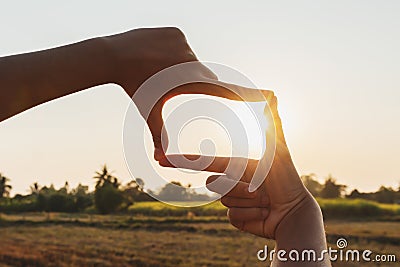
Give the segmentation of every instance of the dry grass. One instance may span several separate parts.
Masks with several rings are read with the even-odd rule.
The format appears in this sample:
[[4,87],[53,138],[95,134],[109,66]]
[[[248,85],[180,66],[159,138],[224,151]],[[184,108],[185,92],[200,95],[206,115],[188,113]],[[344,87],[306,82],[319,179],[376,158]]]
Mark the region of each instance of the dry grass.
[[[256,252],[267,244],[269,248],[273,247],[273,242],[246,234],[238,231],[229,225],[224,218],[213,217],[177,218],[161,218],[149,217],[76,215],[60,214],[27,214],[23,215],[3,215],[3,222],[0,226],[0,266],[167,266],[267,266],[267,262],[258,262]],[[349,242],[349,248],[370,249],[378,253],[396,254],[399,261],[400,237],[400,222],[356,222],[328,221],[326,226],[327,234],[333,248],[337,238],[342,236],[347,238]],[[397,266],[393,264],[377,265],[373,263],[335,263],[334,266]]]
[[160,231],[136,230],[101,229],[93,227],[50,225],[52,226],[21,226],[7,227],[0,230],[2,241],[0,245],[0,261],[7,266],[158,266],[252,266],[256,265],[255,249],[264,247],[264,239],[244,235],[238,232],[232,232],[220,235],[217,231],[206,231],[194,230],[172,231],[164,230]]

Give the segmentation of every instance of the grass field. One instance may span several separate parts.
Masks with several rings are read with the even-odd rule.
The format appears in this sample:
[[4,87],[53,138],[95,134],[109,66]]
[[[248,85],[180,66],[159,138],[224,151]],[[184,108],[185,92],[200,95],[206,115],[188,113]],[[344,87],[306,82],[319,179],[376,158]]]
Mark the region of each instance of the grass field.
[[[258,262],[256,254],[266,243],[270,249],[274,243],[236,230],[227,223],[225,216],[219,215],[226,212],[217,202],[201,209],[213,209],[215,216],[198,216],[195,212],[178,216],[164,216],[167,210],[181,209],[159,203],[143,203],[135,205],[133,215],[111,215],[38,213],[26,214],[0,215],[0,266],[167,266],[268,266],[268,262]],[[392,221],[382,221],[326,220],[327,237],[332,248],[336,248],[336,240],[340,237],[346,237],[349,249],[370,249],[375,253],[396,255],[398,263],[385,263],[380,265],[375,262],[364,263],[336,262],[333,266],[399,266],[400,254],[400,222]],[[145,210],[146,207],[159,216],[140,215],[138,211]]]
[[[393,220],[400,220],[400,205],[396,204],[385,204],[359,199],[317,199],[326,219],[361,219],[372,219]],[[225,216],[226,212],[226,208],[222,206],[220,202],[216,202],[206,205],[193,208],[182,208],[164,204],[159,202],[138,202],[129,208],[129,211],[133,214],[142,214],[148,216],[183,216],[189,212],[193,213],[199,216]]]

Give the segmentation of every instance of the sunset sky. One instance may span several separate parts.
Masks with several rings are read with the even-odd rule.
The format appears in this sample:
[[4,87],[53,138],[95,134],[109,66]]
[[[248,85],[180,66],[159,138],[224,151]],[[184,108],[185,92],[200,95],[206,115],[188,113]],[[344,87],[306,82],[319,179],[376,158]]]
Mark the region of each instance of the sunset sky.
[[[398,187],[400,180],[399,162],[400,140],[400,2],[395,0],[377,1],[294,1],[254,1],[241,4],[231,1],[202,1],[197,4],[180,1],[125,1],[101,3],[97,1],[39,1],[24,2],[10,1],[1,5],[0,28],[1,39],[0,56],[15,54],[54,47],[97,36],[108,35],[141,27],[174,26],[180,27],[200,60],[225,64],[248,76],[259,88],[273,89],[277,95],[287,141],[297,168],[301,174],[315,173],[321,180],[331,173],[339,182],[364,191],[377,190],[381,184]],[[57,188],[67,180],[74,186],[79,182],[93,186],[93,173],[105,163],[124,181],[128,181],[130,176],[124,161],[122,138],[124,116],[130,99],[117,85],[104,85],[47,103],[0,123],[0,172],[11,179],[14,193],[26,193],[31,183],[38,181],[40,185],[54,183]],[[185,174],[164,171],[186,183],[201,184],[204,179],[186,178]],[[143,132],[143,122],[137,113],[132,115],[132,126]],[[237,110],[244,109],[242,104],[223,102]],[[257,141],[250,145],[256,154],[260,147]],[[138,165],[139,176],[147,173]],[[175,103],[170,103],[166,110],[173,109]]]

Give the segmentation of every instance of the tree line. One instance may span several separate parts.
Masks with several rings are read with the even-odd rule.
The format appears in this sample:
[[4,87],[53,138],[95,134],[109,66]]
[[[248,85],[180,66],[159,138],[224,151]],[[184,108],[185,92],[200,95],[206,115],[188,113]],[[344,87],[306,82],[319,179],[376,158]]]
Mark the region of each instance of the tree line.
[[[56,189],[53,185],[47,186],[41,186],[37,183],[31,184],[29,193],[25,195],[17,194],[11,198],[10,193],[12,187],[10,184],[10,179],[0,173],[0,212],[32,212],[36,211],[47,212],[96,212],[104,214],[118,212],[123,212],[136,202],[145,201],[153,201],[157,198],[170,201],[206,201],[210,199],[210,195],[197,193],[189,186],[183,187],[181,183],[177,182],[168,183],[157,192],[144,189],[144,181],[139,178],[134,179],[123,185],[108,169],[105,164],[100,171],[95,172],[95,190],[90,192],[88,186],[80,184],[74,188],[71,189],[67,181],[63,187]],[[400,203],[400,185],[397,189],[381,186],[378,191],[369,193],[363,193],[355,189],[348,194],[345,193],[347,186],[339,183],[332,176],[328,176],[323,183],[320,183],[314,174],[309,174],[301,177],[304,184],[314,197],[325,198],[338,198],[361,199],[371,200],[382,203]]]
[[75,188],[71,188],[66,181],[63,187],[56,189],[53,185],[47,186],[41,186],[36,182],[30,186],[30,192],[25,195],[17,194],[11,198],[10,193],[12,187],[10,184],[10,179],[0,173],[0,212],[86,212],[91,211],[105,214],[125,211],[136,202],[145,201],[155,201],[155,197],[170,201],[205,201],[210,199],[210,196],[206,194],[199,194],[190,188],[190,185],[183,187],[181,183],[177,182],[168,183],[157,192],[144,189],[144,181],[139,178],[134,179],[123,185],[118,178],[113,175],[108,169],[105,164],[100,171],[95,172],[95,191],[89,191],[89,186],[80,184]]
[[341,198],[358,199],[362,199],[374,201],[381,203],[386,203],[391,204],[396,203],[400,204],[400,186],[396,189],[389,187],[381,186],[376,192],[363,193],[356,189],[352,190],[349,194],[345,194],[347,186],[343,184],[338,183],[337,180],[330,175],[325,179],[324,183],[320,183],[317,179],[315,174],[311,174],[307,175],[304,175],[301,177],[304,184],[310,192],[314,197],[327,198]]

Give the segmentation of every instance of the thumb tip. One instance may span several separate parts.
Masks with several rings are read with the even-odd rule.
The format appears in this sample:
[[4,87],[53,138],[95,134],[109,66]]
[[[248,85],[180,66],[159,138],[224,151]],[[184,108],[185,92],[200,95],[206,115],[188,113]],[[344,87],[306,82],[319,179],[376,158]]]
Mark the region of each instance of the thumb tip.
[[157,161],[162,161],[166,157],[164,152],[160,149],[156,148],[154,152],[154,159]]

